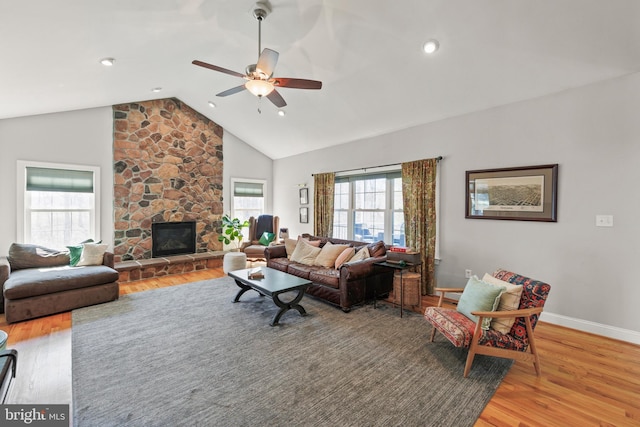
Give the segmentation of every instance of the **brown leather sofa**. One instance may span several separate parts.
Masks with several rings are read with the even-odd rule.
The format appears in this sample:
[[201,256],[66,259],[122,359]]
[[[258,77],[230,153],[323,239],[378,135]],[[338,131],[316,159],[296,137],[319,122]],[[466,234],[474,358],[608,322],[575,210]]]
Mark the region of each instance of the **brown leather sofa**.
[[[66,311],[82,307],[118,299],[119,295],[118,273],[114,268],[114,255],[108,251],[104,255],[102,265],[75,267],[69,266],[69,255],[65,253],[49,254],[42,256],[31,256],[20,260],[11,258],[11,248],[9,257],[0,257],[0,284],[2,291],[0,309],[4,311],[8,323],[16,322]],[[28,251],[34,248],[47,249],[34,245],[18,245]]]
[[312,281],[312,285],[306,289],[307,294],[339,306],[344,312],[349,312],[352,306],[363,302],[367,299],[373,299],[374,289],[377,297],[389,293],[393,287],[393,273],[391,269],[375,265],[375,263],[386,260],[386,246],[382,241],[370,244],[363,242],[303,235],[310,240],[321,240],[320,248],[328,241],[334,244],[347,244],[355,247],[368,246],[371,257],[365,260],[344,264],[338,269],[306,265],[294,262],[287,258],[285,245],[280,245],[267,247],[264,251],[268,267],[289,273]]

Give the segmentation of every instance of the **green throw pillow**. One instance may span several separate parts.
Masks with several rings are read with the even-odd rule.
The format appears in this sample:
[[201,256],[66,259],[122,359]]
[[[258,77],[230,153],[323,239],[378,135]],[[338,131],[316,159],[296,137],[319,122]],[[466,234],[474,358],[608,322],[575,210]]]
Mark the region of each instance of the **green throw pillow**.
[[[496,285],[481,281],[477,276],[472,276],[465,287],[457,306],[457,310],[476,323],[478,319],[477,316],[472,315],[471,312],[476,311],[495,311],[499,305],[501,294],[506,291],[506,287]],[[489,329],[491,318],[483,318],[482,329]]]
[[276,237],[275,233],[265,232],[262,235],[259,240],[260,245],[268,246],[271,241],[275,240],[275,236]]
[[94,239],[88,239],[77,245],[74,245],[66,246],[69,250],[70,263],[69,265],[73,266],[77,265],[81,257],[83,249],[83,244],[86,243],[92,243]]

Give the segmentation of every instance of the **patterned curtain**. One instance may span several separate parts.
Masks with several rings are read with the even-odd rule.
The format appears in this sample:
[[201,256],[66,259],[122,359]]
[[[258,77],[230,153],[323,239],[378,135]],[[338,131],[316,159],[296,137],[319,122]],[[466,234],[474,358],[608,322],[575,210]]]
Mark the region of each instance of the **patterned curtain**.
[[422,263],[422,282],[421,291],[423,295],[433,294],[434,282],[434,262],[436,233],[435,224],[436,217],[435,198],[437,158],[413,161],[402,164],[402,177],[403,205],[405,224],[406,245],[421,253]]
[[314,236],[331,237],[333,229],[334,201],[335,173],[314,174]]

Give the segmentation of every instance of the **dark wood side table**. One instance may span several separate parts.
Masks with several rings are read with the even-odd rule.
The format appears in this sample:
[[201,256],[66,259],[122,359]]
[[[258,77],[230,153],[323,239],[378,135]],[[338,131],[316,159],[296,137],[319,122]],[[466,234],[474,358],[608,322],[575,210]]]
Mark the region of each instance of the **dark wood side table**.
[[[399,270],[400,274],[400,317],[403,317],[404,288],[403,279],[403,272],[411,268],[419,267],[421,280],[422,280],[422,263],[402,263],[385,261],[383,262],[374,263],[379,266],[391,268],[395,270]],[[374,309],[375,307],[375,288],[374,290]]]

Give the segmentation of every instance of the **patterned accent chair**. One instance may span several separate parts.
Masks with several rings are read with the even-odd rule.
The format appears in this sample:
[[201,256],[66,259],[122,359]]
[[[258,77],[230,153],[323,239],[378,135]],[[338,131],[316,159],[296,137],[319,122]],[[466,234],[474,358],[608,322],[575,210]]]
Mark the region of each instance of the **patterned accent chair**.
[[[445,293],[461,293],[464,288],[435,288],[436,292],[440,292],[438,307],[429,307],[425,310],[424,317],[433,327],[430,338],[430,342],[434,341],[436,331],[440,331],[454,346],[469,349],[464,372],[464,377],[468,376],[475,355],[479,354],[525,361],[533,363],[537,376],[541,373],[539,357],[536,348],[533,332],[550,290],[550,285],[509,271],[499,269],[492,275],[498,279],[516,285],[523,285],[523,290],[518,310],[485,312],[475,311],[471,313],[479,318],[476,323],[455,309],[442,307]],[[482,320],[487,317],[494,318],[517,318],[508,335],[492,329],[482,330]]]

